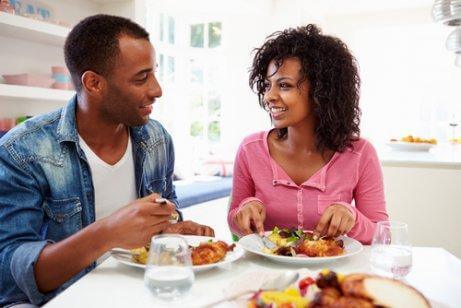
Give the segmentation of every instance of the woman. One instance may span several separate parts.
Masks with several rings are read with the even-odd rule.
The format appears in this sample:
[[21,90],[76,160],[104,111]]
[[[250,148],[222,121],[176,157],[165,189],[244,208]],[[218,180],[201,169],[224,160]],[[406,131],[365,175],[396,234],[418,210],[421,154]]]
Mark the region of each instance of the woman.
[[269,113],[274,129],[250,135],[241,144],[237,154],[234,168],[233,187],[228,219],[232,232],[241,235],[272,229],[276,226],[312,230],[319,236],[337,236],[345,234],[364,243],[371,242],[376,222],[388,219],[385,206],[382,173],[375,149],[368,141],[360,138],[359,78],[355,59],[341,40],[321,33],[319,28],[314,25],[306,26],[275,33],[268,38],[261,48],[257,49],[250,75],[250,85],[258,94],[260,105]]

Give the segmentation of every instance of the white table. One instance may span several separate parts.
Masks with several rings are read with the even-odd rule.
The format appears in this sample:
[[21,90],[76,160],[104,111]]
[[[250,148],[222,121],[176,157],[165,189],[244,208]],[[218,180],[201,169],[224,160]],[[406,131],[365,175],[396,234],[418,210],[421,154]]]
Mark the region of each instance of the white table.
[[[290,269],[296,269],[297,267],[273,262],[261,257],[247,253],[243,258],[226,268],[215,269],[197,274],[195,283],[186,300],[171,304],[157,301],[143,285],[143,270],[118,263],[115,259],[109,258],[93,271],[81,279],[46,305],[46,308],[59,307],[198,307],[222,297],[226,288],[246,273]],[[461,307],[461,261],[442,248],[430,248],[414,247],[413,252],[413,268],[406,281],[415,287],[433,302],[435,307]],[[365,247],[362,253],[353,257],[327,264],[310,267],[314,271],[327,267],[333,270],[344,273],[369,271],[369,247]],[[218,307],[236,307],[235,303],[227,303]]]

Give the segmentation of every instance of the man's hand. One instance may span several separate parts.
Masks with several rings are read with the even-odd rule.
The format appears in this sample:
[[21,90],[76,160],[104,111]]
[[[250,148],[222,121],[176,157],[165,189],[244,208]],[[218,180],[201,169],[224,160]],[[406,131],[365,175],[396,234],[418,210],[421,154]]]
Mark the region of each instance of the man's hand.
[[203,225],[198,224],[192,221],[182,221],[184,222],[180,222],[173,224],[171,224],[164,229],[163,233],[181,234],[188,235],[197,235],[214,237],[214,230],[210,227]]
[[323,236],[336,237],[340,235],[344,235],[352,229],[355,224],[355,217],[348,208],[342,205],[338,204],[332,204],[326,208],[319,221],[315,229],[314,233],[319,237]]
[[161,232],[169,225],[168,221],[175,210],[174,204],[167,202],[162,204],[155,202],[160,196],[155,193],[140,199],[138,199],[117,211],[108,217],[104,219],[105,226],[109,231],[109,240],[112,247],[119,247],[129,249],[140,247],[149,243],[152,236]]
[[234,221],[238,228],[239,228],[243,235],[251,234],[255,231],[259,233],[259,234],[264,233],[264,223],[266,215],[265,207],[261,202],[255,201],[250,201],[242,206],[238,211],[235,217]]

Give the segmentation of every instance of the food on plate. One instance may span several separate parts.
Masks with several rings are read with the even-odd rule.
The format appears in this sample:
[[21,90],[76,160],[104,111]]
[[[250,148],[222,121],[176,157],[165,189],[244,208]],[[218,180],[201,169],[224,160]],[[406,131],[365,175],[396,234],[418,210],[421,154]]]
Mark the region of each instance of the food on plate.
[[[235,244],[229,245],[223,241],[218,241],[214,242],[211,240],[207,242],[202,242],[196,247],[190,246],[191,250],[192,265],[200,265],[211,264],[216,263],[224,259],[228,251],[233,251]],[[149,247],[143,247],[131,250],[132,258],[134,262],[142,264],[146,264],[148,256]]]
[[322,237],[317,239],[312,232],[300,230],[280,229],[275,227],[268,237],[268,239],[278,246],[273,249],[263,248],[263,251],[267,253],[285,256],[308,257],[326,257],[342,255],[344,252],[344,244],[342,240],[338,240],[330,237]]
[[132,249],[131,252],[133,261],[140,264],[145,264],[147,263],[148,253],[148,247],[142,247],[140,248]]
[[286,308],[297,308],[308,307],[309,301],[308,299],[303,297],[298,289],[294,288],[288,288],[283,291],[260,291],[254,294],[247,306],[249,308]]
[[452,138],[448,141],[455,144],[461,144],[461,137],[459,138]]
[[319,273],[316,279],[309,277],[304,278],[298,282],[296,287],[291,287],[284,291],[260,291],[255,293],[249,301],[247,306],[250,308],[286,308],[290,307],[303,308],[316,308],[331,307],[346,308],[353,307],[357,308],[378,307],[391,307],[395,308],[406,307],[423,308],[430,307],[429,301],[417,290],[401,281],[368,274],[357,274],[341,275],[329,270],[324,270]]
[[427,139],[410,135],[408,135],[401,138],[399,139],[401,140],[393,139],[389,140],[392,142],[403,141],[401,142],[414,143],[424,143],[433,144],[437,144],[437,140],[435,138]]
[[225,258],[228,251],[232,251],[236,244],[229,245],[223,241],[218,241],[216,242],[203,242],[198,246],[192,248],[191,253],[192,261],[193,265],[200,265],[216,263]]

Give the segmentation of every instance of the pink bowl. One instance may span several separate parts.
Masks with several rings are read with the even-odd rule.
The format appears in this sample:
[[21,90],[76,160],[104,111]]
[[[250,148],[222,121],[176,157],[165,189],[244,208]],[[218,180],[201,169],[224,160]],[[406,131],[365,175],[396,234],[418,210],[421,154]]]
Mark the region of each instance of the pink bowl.
[[54,79],[49,76],[45,75],[35,74],[19,74],[15,75],[2,75],[6,84],[17,85],[22,85],[26,86],[39,87],[50,88],[53,83],[54,83]]
[[66,67],[60,66],[52,66],[51,68],[52,74],[69,74],[69,72]]
[[52,88],[57,89],[68,90],[72,90],[72,86],[71,83],[61,83],[55,82],[54,84],[53,82]]

